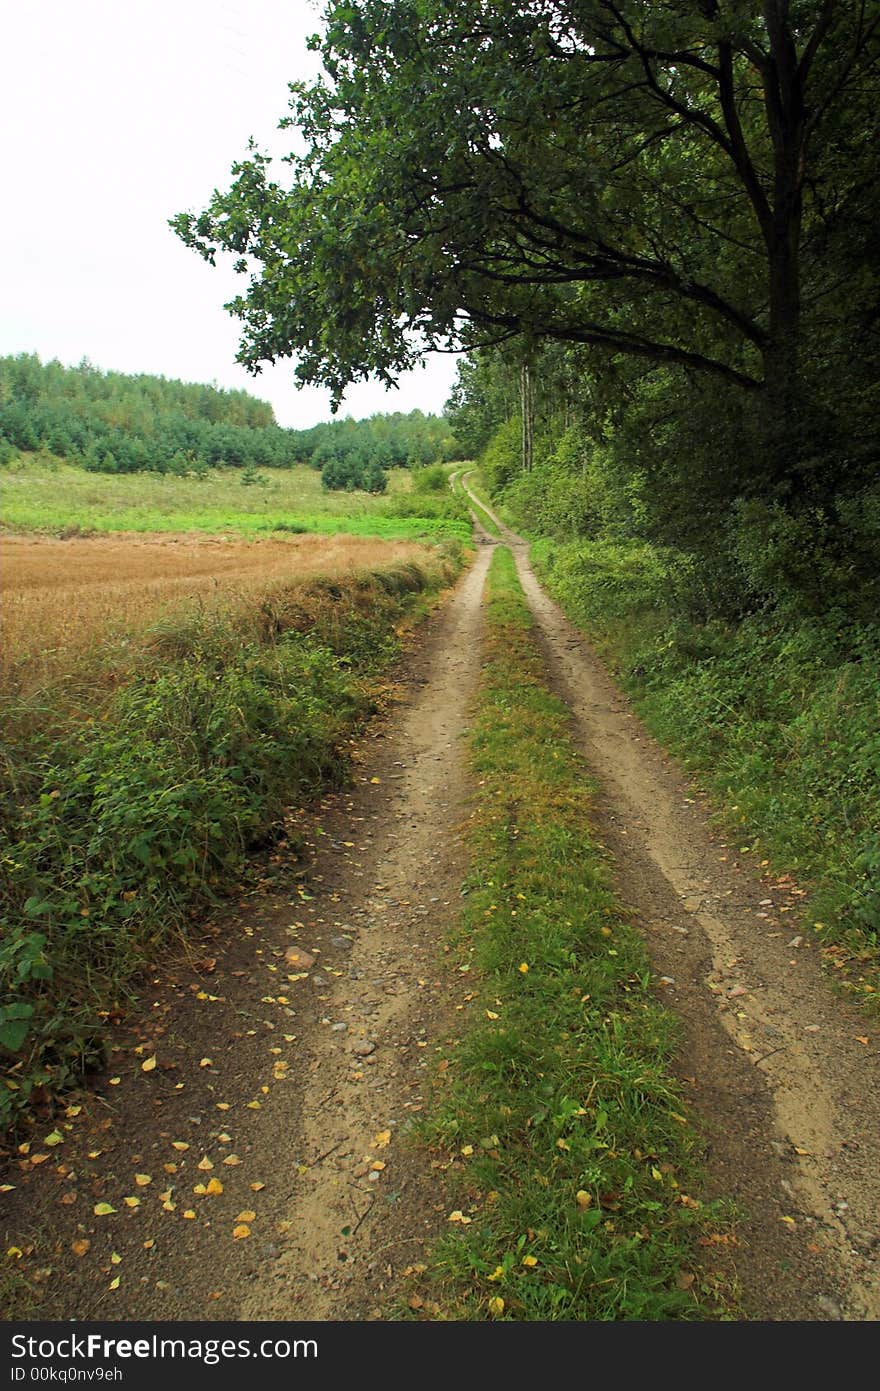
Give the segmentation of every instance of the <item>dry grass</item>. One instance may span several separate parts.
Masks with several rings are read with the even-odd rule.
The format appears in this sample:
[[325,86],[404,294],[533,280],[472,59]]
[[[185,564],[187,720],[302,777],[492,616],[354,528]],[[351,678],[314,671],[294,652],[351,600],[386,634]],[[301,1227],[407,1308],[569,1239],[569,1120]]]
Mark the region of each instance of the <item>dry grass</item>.
[[3,622],[3,648],[0,683],[7,693],[27,696],[43,686],[64,680],[100,652],[106,664],[132,646],[147,628],[176,610],[245,601],[264,591],[320,575],[347,575],[426,558],[426,548],[418,543],[364,537],[307,535],[250,542],[239,538],[163,533],[153,535],[120,534],[65,540],[22,536],[0,537],[0,594]]

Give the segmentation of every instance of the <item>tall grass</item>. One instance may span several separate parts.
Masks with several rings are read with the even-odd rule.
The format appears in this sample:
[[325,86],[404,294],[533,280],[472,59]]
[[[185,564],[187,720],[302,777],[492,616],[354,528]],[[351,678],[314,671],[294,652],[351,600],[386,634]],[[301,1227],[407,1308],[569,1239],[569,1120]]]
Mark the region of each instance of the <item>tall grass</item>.
[[242,535],[264,535],[273,531],[308,531],[326,535],[342,532],[405,539],[452,536],[467,541],[469,534],[466,509],[448,497],[420,497],[414,506],[410,472],[403,469],[390,470],[387,496],[328,491],[321,486],[320,473],[304,464],[262,475],[258,483],[244,484],[244,470],[213,469],[203,475],[182,477],[144,473],[121,475],[95,474],[43,454],[26,456],[2,469],[2,504],[0,518],[8,529],[51,533],[83,531],[183,532],[195,530],[216,534],[228,531]]

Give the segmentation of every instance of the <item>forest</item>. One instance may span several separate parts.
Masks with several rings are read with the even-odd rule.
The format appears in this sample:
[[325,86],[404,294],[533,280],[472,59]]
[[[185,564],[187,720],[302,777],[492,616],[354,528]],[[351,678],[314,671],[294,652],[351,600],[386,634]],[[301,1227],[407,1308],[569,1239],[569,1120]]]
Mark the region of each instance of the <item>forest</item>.
[[105,473],[150,472],[186,476],[225,466],[250,470],[308,464],[322,470],[332,461],[326,481],[329,487],[350,486],[381,492],[385,468],[430,465],[448,457],[452,434],[442,418],[417,411],[375,416],[368,420],[338,419],[298,431],[277,426],[271,406],[243,391],[180,382],[161,377],[100,371],[85,361],[75,368],[41,360],[34,354],[0,357],[0,463],[7,463],[20,451],[44,450],[91,471]]

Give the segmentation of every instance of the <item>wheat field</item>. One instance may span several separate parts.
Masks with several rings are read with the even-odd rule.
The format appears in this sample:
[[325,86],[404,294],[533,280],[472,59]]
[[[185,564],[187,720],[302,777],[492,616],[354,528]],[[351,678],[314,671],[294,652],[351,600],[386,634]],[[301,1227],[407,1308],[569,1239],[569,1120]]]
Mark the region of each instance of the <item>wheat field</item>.
[[118,534],[67,539],[18,535],[0,537],[0,607],[3,639],[0,683],[23,694],[70,675],[86,658],[129,646],[157,621],[186,608],[251,601],[262,591],[320,575],[349,575],[425,558],[428,549],[419,543],[366,537],[305,535],[252,541],[194,533]]

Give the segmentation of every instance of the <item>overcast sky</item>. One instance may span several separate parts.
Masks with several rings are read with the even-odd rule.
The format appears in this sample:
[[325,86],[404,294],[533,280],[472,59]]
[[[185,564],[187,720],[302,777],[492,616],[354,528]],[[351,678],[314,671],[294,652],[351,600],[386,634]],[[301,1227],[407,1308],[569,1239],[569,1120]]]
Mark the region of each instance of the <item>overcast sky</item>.
[[[256,379],[234,363],[238,336],[235,322],[221,306],[245,283],[225,267],[212,270],[173,236],[166,220],[178,211],[202,209],[215,187],[227,187],[231,163],[245,153],[248,136],[277,151],[292,137],[275,129],[287,106],[287,82],[316,72],[318,58],[306,50],[306,38],[318,28],[321,6],[312,0],[48,0],[4,1],[1,26],[4,54],[0,99],[0,166],[4,196],[0,227],[0,354],[31,352],[73,364],[87,356],[97,367],[244,387],[273,404],[279,423],[302,427],[330,417],[329,393],[309,388],[297,392],[289,363],[267,369]],[[342,409],[358,417],[382,410],[441,410],[454,377],[456,359],[435,354],[392,393],[369,383],[352,388]]]

